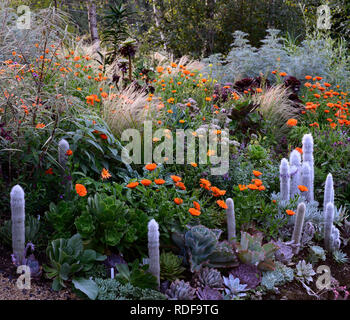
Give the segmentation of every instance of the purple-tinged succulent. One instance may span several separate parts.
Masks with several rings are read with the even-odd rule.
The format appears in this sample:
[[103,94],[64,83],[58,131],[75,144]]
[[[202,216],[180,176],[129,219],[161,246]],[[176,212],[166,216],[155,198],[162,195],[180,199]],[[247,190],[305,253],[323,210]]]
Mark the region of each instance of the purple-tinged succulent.
[[223,300],[223,296],[222,295],[218,290],[210,288],[211,287],[206,286],[205,288],[198,288],[196,293],[200,301],[201,300]]
[[253,289],[257,287],[260,283],[261,279],[261,272],[256,266],[252,265],[245,264],[241,264],[236,268],[234,268],[231,272],[232,275],[240,280],[240,282],[247,285],[247,289]]
[[115,268],[117,264],[127,264],[127,263],[120,254],[116,254],[112,253],[112,254],[108,256],[106,260],[103,262],[106,266],[106,267],[110,269],[111,268]]

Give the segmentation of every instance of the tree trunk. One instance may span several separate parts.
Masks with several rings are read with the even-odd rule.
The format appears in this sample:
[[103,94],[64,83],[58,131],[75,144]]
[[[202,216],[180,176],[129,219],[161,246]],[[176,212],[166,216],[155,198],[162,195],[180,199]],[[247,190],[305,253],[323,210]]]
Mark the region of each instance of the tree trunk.
[[162,30],[160,26],[161,25],[160,21],[161,19],[160,17],[160,13],[158,9],[157,10],[157,5],[158,1],[154,0],[152,1],[153,7],[153,12],[156,26],[159,31],[160,35],[160,37],[163,43],[163,47],[165,51],[167,51],[167,47],[166,45],[164,33],[163,34]]
[[97,24],[96,4],[95,4],[94,0],[88,0],[87,2],[88,16],[89,25],[92,44],[94,47],[95,51],[99,50],[100,46],[100,41],[98,33]]

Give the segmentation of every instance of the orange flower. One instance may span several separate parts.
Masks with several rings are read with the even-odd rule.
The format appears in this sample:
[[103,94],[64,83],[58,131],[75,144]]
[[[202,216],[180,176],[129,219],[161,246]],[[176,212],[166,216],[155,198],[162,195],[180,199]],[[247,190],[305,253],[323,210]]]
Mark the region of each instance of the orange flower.
[[184,202],[183,201],[181,198],[174,198],[174,200],[175,204],[180,205]]
[[298,121],[295,119],[292,118],[287,121],[287,126],[291,127],[296,126],[296,125]]
[[308,80],[312,79],[312,76],[308,75],[304,77],[306,78],[304,79]]
[[278,74],[282,77],[284,77],[288,74],[285,72],[281,72]]
[[200,210],[201,208],[200,209],[200,204],[198,202],[194,201],[193,200],[193,204],[195,208],[195,209]]
[[276,200],[272,200],[272,201],[275,205],[277,201]]
[[53,170],[54,169],[50,168],[46,170],[45,173],[45,174],[49,174],[52,175],[53,174]]
[[221,200],[217,200],[216,202],[221,208],[226,209],[227,209],[227,205],[226,205],[225,201]]
[[45,127],[45,124],[41,123],[38,123],[36,126],[37,129],[40,129]]
[[258,187],[259,191],[264,191],[266,189],[265,186],[262,185]]
[[213,195],[214,197],[218,197],[224,195],[225,195],[226,191],[225,190],[221,190],[218,188],[214,186],[212,187],[211,188],[212,193],[213,191]]
[[131,182],[126,186],[131,189],[136,188],[139,184],[139,182]]
[[178,187],[182,190],[186,190],[186,188],[184,184],[184,183],[179,181],[180,182],[178,182],[174,185]]
[[178,176],[174,175],[171,175],[171,179],[176,183],[182,180],[182,178]]
[[108,179],[112,176],[111,175],[107,169],[103,168],[101,174],[101,176],[104,181],[104,179]]
[[161,185],[165,183],[165,180],[161,179],[155,179],[154,181],[157,185]]
[[246,186],[251,190],[256,190],[259,188],[254,184],[250,184]]
[[247,189],[248,188],[244,185],[239,184],[239,186],[238,186],[240,191],[243,191]]
[[192,162],[189,164],[193,167],[197,167],[197,163]]
[[205,179],[200,179],[200,187],[205,188],[203,189],[209,190],[211,185],[210,181],[209,181]]
[[290,216],[296,215],[295,214],[295,212],[291,210],[286,210],[286,213]]
[[262,185],[262,180],[258,179],[253,179],[252,182],[254,182],[257,187],[263,186]]
[[257,177],[258,177],[263,174],[259,171],[253,170],[253,175]]
[[75,187],[76,191],[79,196],[83,197],[87,195],[87,191],[84,185],[80,184],[76,184]]
[[66,155],[71,156],[73,153],[74,152],[70,149],[68,149],[66,153]]
[[302,192],[307,192],[308,190],[308,188],[306,186],[302,185],[298,185],[298,189]]
[[107,140],[107,135],[103,134],[100,134],[100,138],[104,140]]
[[157,164],[153,163],[149,164],[148,163],[145,167],[148,171],[152,171],[156,169],[157,168]]
[[194,208],[190,208],[189,211],[189,213],[193,216],[198,216],[202,213],[200,211]]
[[148,179],[144,179],[140,181],[141,184],[145,186],[150,186],[148,185],[152,184],[152,181]]
[[156,70],[158,73],[162,73],[164,70],[164,68],[160,66],[159,65],[156,69]]
[[303,152],[302,148],[297,147],[297,148],[294,149],[296,150],[301,154],[303,154]]

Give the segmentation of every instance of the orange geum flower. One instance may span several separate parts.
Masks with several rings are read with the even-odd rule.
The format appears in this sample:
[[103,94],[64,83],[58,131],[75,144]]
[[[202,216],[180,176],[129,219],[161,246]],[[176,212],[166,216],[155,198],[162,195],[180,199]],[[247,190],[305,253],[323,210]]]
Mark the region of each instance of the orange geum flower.
[[107,169],[103,168],[101,174],[101,176],[102,180],[107,179],[108,179],[112,176],[111,175]]
[[80,184],[76,184],[75,187],[75,189],[78,195],[82,197],[86,196],[87,195],[87,191],[84,185]]
[[148,179],[144,179],[140,181],[141,184],[145,186],[148,186],[152,184],[152,181]]
[[295,212],[291,210],[286,210],[286,213],[290,216],[296,215],[295,214]]
[[130,182],[126,187],[131,189],[136,188],[139,184],[139,182]]
[[174,175],[171,175],[171,179],[176,183],[182,180],[182,178],[178,176]]
[[165,180],[161,179],[155,179],[154,182],[158,185],[163,185],[165,182]]
[[226,205],[225,201],[221,200],[217,200],[216,202],[219,206],[220,207],[224,209],[227,209],[227,205]]
[[173,200],[175,204],[180,205],[183,203],[183,199],[179,198],[174,198],[174,200]]
[[198,216],[202,213],[200,211],[194,208],[190,208],[189,211],[189,213],[193,216]]
[[298,189],[302,192],[307,192],[308,190],[308,188],[306,186],[302,185],[298,185]]
[[145,167],[145,169],[149,170],[147,171],[152,171],[156,169],[157,168],[157,164],[155,163],[150,163],[152,164],[147,164]]

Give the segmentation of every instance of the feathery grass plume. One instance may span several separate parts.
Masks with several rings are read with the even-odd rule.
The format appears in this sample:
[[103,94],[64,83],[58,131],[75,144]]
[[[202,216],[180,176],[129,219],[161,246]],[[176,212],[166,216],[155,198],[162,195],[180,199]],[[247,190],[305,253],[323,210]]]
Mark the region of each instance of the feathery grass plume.
[[306,187],[307,187],[308,191],[303,192],[303,196],[304,196],[306,201],[310,202],[314,200],[313,199],[311,192],[312,177],[311,176],[311,170],[308,162],[304,162],[301,169],[301,184]]
[[305,134],[302,139],[302,143],[303,147],[302,146],[303,154],[303,163],[308,163],[310,168],[311,182],[310,188],[309,186],[307,186],[309,190],[309,201],[313,201],[314,199],[314,160],[313,153],[314,145],[313,138],[311,134]]
[[159,242],[159,227],[157,222],[153,219],[148,223],[148,242],[149,264],[149,272],[157,278],[158,285],[158,289],[159,289],[160,283],[160,263]]
[[234,203],[232,199],[230,198],[229,197],[226,201],[227,209],[226,208],[227,218],[227,222],[228,236],[228,240],[230,243],[234,243],[236,239],[236,225],[235,220]]
[[280,168],[280,193],[281,201],[289,201],[290,193],[290,171],[289,164],[287,159],[283,158],[281,161]]
[[293,150],[290,155],[290,173],[291,177],[290,188],[290,197],[293,198],[296,194],[300,194],[300,190],[298,189],[298,185],[300,185],[301,171],[301,157],[300,153],[296,150]]
[[293,244],[297,245],[293,248],[293,254],[298,254],[298,253],[300,249],[300,241],[302,236],[303,224],[304,226],[305,210],[306,208],[304,203],[300,203],[297,208],[296,218],[293,232],[292,237]]
[[110,98],[105,100],[103,103],[103,118],[111,130],[116,136],[120,137],[123,131],[131,128],[141,130],[143,125],[144,121],[151,118],[154,110],[154,106],[151,102],[147,101],[148,95],[144,90],[138,90],[133,84],[120,91],[118,95],[110,95]]
[[253,103],[259,105],[257,110],[261,112],[263,116],[270,124],[270,126],[273,130],[274,135],[277,139],[277,141],[283,137],[290,129],[288,127],[286,123],[291,118],[298,119],[297,109],[293,106],[291,102],[288,98],[289,95],[288,88],[286,88],[282,85],[276,85],[267,89],[263,89],[263,92],[254,94],[252,98]]
[[12,188],[10,195],[11,199],[11,209],[12,231],[12,244],[14,259],[17,265],[21,265],[24,261],[25,255],[24,257],[25,251],[25,207],[24,190],[18,184]]
[[332,202],[328,202],[326,206],[326,208],[324,216],[324,243],[326,250],[332,252],[339,249],[340,247],[340,237],[339,230],[333,225],[334,215],[334,206]]
[[153,58],[155,63],[162,67],[166,70],[168,66],[174,63],[178,66],[172,68],[173,71],[177,72],[181,71],[180,66],[184,66],[187,70],[192,71],[200,71],[205,67],[204,63],[197,60],[192,59],[187,56],[183,56],[179,59],[174,59],[173,55],[167,56],[157,52],[157,53],[153,54],[152,58]]
[[326,207],[329,202],[333,203],[334,206],[334,193],[333,178],[331,173],[330,172],[327,176],[325,184],[324,197],[324,202],[323,204],[324,212],[326,211]]

